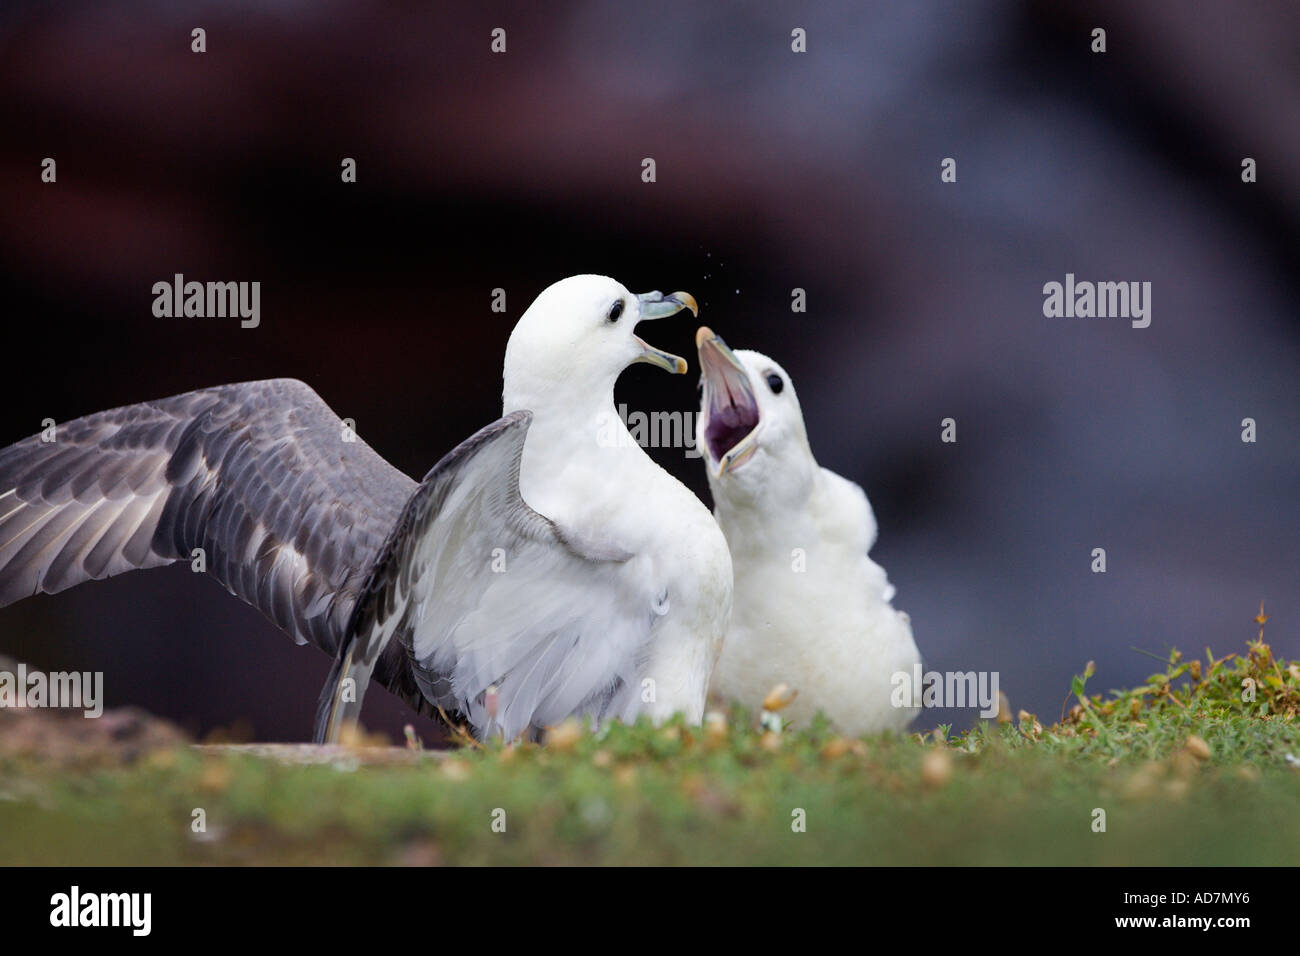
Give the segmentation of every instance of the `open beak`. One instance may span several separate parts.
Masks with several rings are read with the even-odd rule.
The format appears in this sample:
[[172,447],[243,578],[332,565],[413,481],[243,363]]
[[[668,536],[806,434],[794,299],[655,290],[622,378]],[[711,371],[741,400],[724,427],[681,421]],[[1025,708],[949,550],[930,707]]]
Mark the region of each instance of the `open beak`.
[[738,467],[750,458],[757,449],[757,432],[760,421],[759,407],[746,370],[726,344],[707,327],[702,327],[697,331],[696,341],[702,372],[703,390],[704,440],[710,460],[715,463],[715,476],[719,478]]
[[[639,295],[638,300],[640,309],[639,320],[649,320],[663,318],[673,315],[687,308],[698,318],[698,305],[693,296],[685,292],[675,292],[668,295],[656,291]],[[635,361],[650,364],[675,374],[684,374],[687,370],[687,363],[683,358],[652,347],[638,337],[634,338],[642,350],[641,354]]]

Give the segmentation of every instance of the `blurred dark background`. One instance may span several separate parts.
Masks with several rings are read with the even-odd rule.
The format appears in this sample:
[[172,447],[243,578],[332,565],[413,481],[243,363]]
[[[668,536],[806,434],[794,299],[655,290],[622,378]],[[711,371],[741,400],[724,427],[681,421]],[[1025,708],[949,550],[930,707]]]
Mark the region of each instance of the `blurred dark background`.
[[[41,423],[229,381],[293,375],[307,381],[383,455],[417,478],[455,443],[500,414],[500,361],[511,326],[541,288],[574,272],[609,273],[635,291],[689,289],[728,343],[771,353],[793,374],[820,462],[866,487],[882,528],[873,556],[889,571],[929,667],[999,671],[1011,704],[1055,719],[1073,674],[1095,658],[1101,689],[1135,682],[1159,667],[1140,653],[1241,651],[1262,598],[1277,652],[1298,655],[1300,352],[1300,8],[1287,2],[1103,2],[569,3],[11,3],[0,14],[0,263],[7,359],[0,387],[0,445],[37,432]],[[108,705],[138,704],[200,733],[237,724],[260,739],[305,739],[328,662],[316,649],[296,647],[256,612],[182,566],[124,576],[0,610],[0,651],[42,667],[104,671]],[[262,326],[244,331],[234,319],[155,319],[151,286],[180,272],[190,279],[262,282]],[[1151,281],[1153,323],[1043,317],[1043,283],[1081,279]],[[617,395],[634,409],[695,409],[693,383],[641,367],[624,374]],[[654,326],[653,343],[694,359],[692,322],[680,318]],[[409,715],[382,691],[369,698],[366,721],[397,735]],[[707,499],[701,464],[673,448],[654,457]],[[970,712],[925,714],[919,726],[973,720]],[[958,183],[940,183],[942,158],[957,159]],[[1090,573],[1092,548],[1107,549],[1108,573]],[[944,417],[958,420],[958,443],[939,442]],[[358,183],[340,182],[342,158],[357,159]],[[807,289],[808,313],[791,314],[793,287]],[[57,184],[40,182],[42,158],[57,159]],[[1258,161],[1258,183],[1241,182],[1242,157]],[[506,54],[489,52],[492,28],[507,30]],[[1242,418],[1258,421],[1258,443],[1240,441]],[[807,30],[808,53],[791,53],[792,28]],[[657,183],[641,182],[641,158],[657,160]],[[191,53],[192,28],[207,30],[207,53]],[[507,290],[508,313],[489,311],[495,287]],[[1089,51],[1096,26],[1107,29],[1107,53]]]

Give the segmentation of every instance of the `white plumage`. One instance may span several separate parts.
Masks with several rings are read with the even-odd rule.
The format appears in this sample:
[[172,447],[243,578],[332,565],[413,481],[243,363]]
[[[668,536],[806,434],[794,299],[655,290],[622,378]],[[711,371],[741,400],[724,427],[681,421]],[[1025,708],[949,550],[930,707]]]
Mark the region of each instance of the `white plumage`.
[[[628,629],[605,626],[597,617],[588,648],[575,655],[572,667],[611,666],[616,656],[622,672],[639,663],[637,676],[614,711],[625,719],[645,711],[658,721],[680,711],[693,723],[702,720],[709,680],[731,610],[732,568],[726,542],[710,512],[686,487],[656,464],[631,437],[616,412],[613,395],[615,380],[630,363],[645,362],[683,373],[687,363],[647,346],[631,329],[638,321],[696,305],[686,294],[633,296],[615,280],[599,276],[579,276],[561,281],[543,292],[518,323],[507,346],[504,375],[504,413],[527,408],[533,415],[520,468],[520,492],[525,502],[553,522],[570,545],[586,555],[620,558],[610,583],[600,589],[581,579],[570,588],[555,577],[537,581],[547,599],[533,607],[571,612],[617,592],[624,614],[630,606],[649,636],[635,647]],[[614,303],[623,303],[623,313],[611,321]]]
[[[407,506],[391,560],[382,560],[355,621],[355,642],[341,650],[335,686],[351,677],[362,686],[386,644],[395,637],[406,647],[425,698],[465,714],[477,734],[515,738],[577,715],[597,720],[647,715],[658,721],[680,712],[693,722],[702,720],[708,683],[730,612],[732,575],[727,544],[711,515],[695,496],[651,460],[621,427],[612,398],[616,378],[635,361],[684,373],[685,361],[652,348],[632,332],[637,322],[696,307],[687,293],[631,295],[619,282],[601,276],[575,276],[546,288],[519,320],[508,343],[504,366],[504,415],[437,465]],[[345,701],[324,718],[330,729],[359,709]]]
[[731,551],[735,579],[733,615],[712,682],[714,692],[756,708],[773,685],[787,682],[799,695],[781,714],[795,724],[806,724],[819,709],[846,735],[906,727],[917,711],[891,704],[892,675],[911,672],[919,657],[907,615],[891,607],[894,591],[884,570],[867,556],[877,537],[877,523],[862,488],[817,464],[810,448],[798,400],[788,374],[774,360],[754,351],[733,352],[706,327],[696,336],[703,374],[702,410],[696,426],[718,519]]

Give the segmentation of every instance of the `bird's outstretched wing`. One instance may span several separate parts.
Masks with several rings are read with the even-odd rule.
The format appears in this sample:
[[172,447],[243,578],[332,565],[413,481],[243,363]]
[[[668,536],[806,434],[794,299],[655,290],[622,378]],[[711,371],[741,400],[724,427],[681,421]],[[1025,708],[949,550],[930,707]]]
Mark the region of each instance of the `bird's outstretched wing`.
[[340,649],[331,684],[326,686],[318,711],[317,740],[333,740],[344,721],[355,719],[372,662],[392,644],[406,647],[416,679],[427,698],[449,712],[464,715],[480,737],[499,732],[509,739],[576,714],[627,716],[637,708],[640,674],[655,619],[668,611],[668,599],[647,560],[608,544],[578,540],[524,503],[519,490],[519,467],[531,414],[518,410],[479,431],[438,462],[409,501],[379,559],[348,628],[352,641]]
[[[417,485],[362,442],[310,387],[296,380],[278,379],[215,387],[90,415],[56,427],[52,436],[35,436],[0,450],[0,607],[36,593],[55,593],[82,582],[194,558],[198,548],[209,573],[295,638],[335,653],[375,559]],[[375,676],[418,709],[422,701],[405,660],[396,650],[379,663]]]

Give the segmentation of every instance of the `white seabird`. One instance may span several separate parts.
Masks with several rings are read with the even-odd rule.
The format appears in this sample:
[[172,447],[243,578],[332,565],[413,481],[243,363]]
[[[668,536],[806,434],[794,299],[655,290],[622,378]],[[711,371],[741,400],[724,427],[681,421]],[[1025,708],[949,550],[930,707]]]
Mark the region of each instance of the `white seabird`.
[[465,719],[478,736],[531,734],[566,717],[702,716],[708,679],[730,608],[731,568],[725,542],[705,507],[630,441],[603,448],[591,418],[613,403],[613,383],[624,367],[639,360],[684,373],[685,361],[647,346],[631,330],[637,322],[697,308],[686,293],[633,295],[609,278],[580,275],[545,289],[516,325],[505,356],[505,415],[448,453],[417,485],[354,435],[309,386],[285,379],[220,386],[86,416],[57,427],[53,443],[35,436],[0,451],[0,607],[36,593],[54,593],[90,579],[202,557],[210,574],[302,643],[310,641],[336,658],[318,708],[316,739],[336,739],[343,722],[356,720],[371,675],[419,711]]
[[867,556],[877,537],[877,522],[861,487],[818,465],[811,452],[800,407],[789,375],[774,361],[754,351],[733,352],[706,327],[697,332],[703,387],[701,414],[697,421],[697,447],[702,448],[717,519],[730,547],[734,569],[734,611],[712,683],[714,692],[755,707],[776,684],[786,683],[798,693],[782,714],[792,722],[805,724],[821,710],[840,732],[852,735],[906,727],[917,711],[891,704],[892,678],[901,671],[910,682],[919,657],[907,615],[892,608],[893,589],[884,570]]

